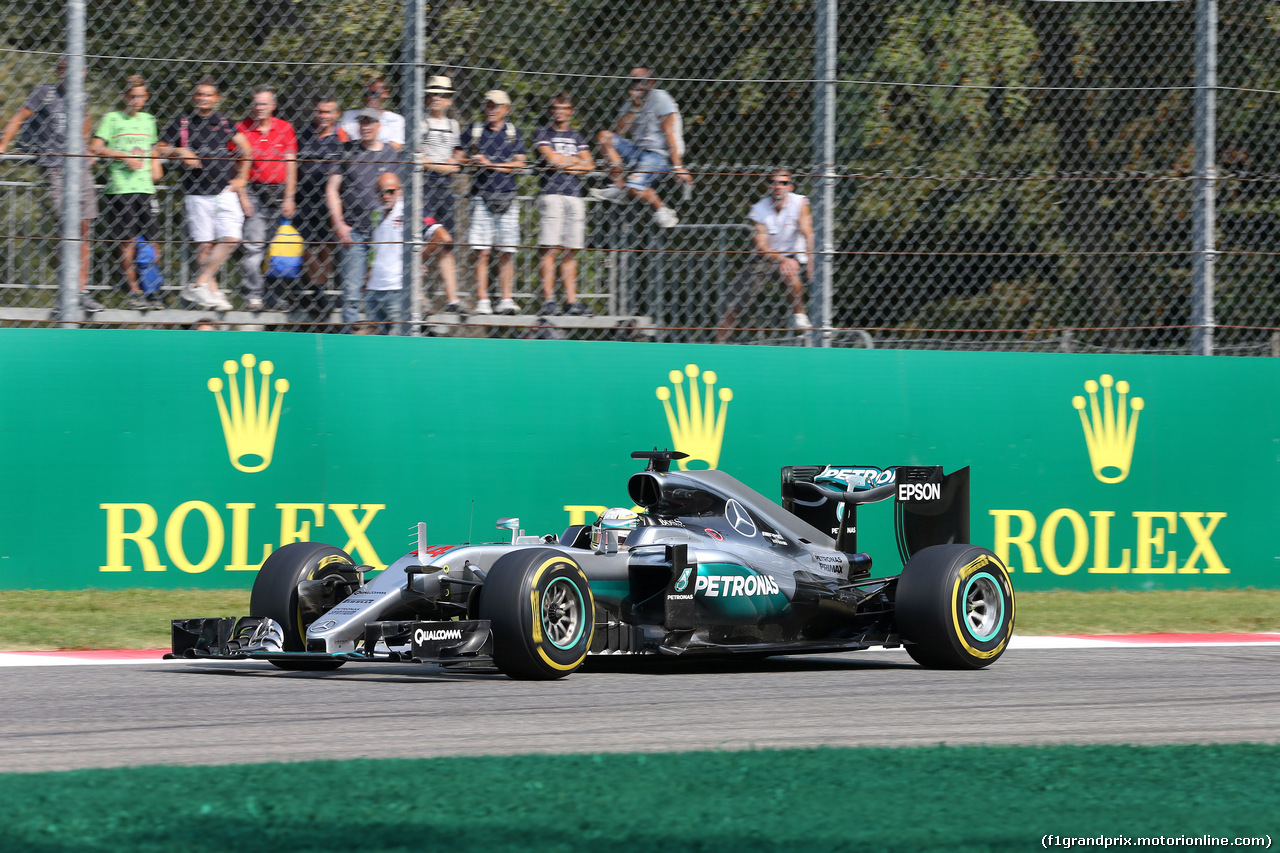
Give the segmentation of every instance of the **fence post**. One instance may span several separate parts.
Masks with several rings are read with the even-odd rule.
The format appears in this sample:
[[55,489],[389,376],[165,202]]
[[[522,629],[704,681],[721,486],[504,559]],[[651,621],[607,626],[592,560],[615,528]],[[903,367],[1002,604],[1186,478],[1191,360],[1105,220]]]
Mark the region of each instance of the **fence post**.
[[1195,142],[1193,222],[1192,295],[1192,321],[1191,354],[1212,355],[1214,344],[1214,298],[1216,247],[1215,239],[1216,169],[1217,0],[1197,0],[1196,15],[1196,81],[1194,110]]
[[816,260],[811,288],[815,343],[829,347],[831,340],[833,289],[835,155],[836,71],[837,0],[820,0],[816,5],[814,50],[815,56],[815,91],[814,162],[818,174],[812,206]]
[[80,316],[79,287],[81,268],[81,189],[87,171],[84,167],[85,147],[83,129],[86,105],[84,81],[85,75],[86,0],[68,0],[66,8],[67,23],[66,72],[66,151],[62,166],[63,178],[63,191],[60,230],[60,246],[61,272],[58,301],[61,326],[65,328],[75,327]]
[[405,153],[407,185],[404,189],[403,267],[410,296],[410,334],[415,334],[426,312],[425,284],[422,280],[421,248],[423,244],[422,211],[423,207],[422,170],[418,164],[419,146],[424,118],[424,72],[423,57],[425,20],[423,0],[405,0],[404,41],[403,53],[407,73],[402,76],[402,102],[406,123]]

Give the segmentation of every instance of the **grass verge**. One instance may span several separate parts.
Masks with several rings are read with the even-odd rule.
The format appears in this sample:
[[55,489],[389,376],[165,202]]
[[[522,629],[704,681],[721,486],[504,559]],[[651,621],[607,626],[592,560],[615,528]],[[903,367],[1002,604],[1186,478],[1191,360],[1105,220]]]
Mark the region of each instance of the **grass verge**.
[[48,852],[251,850],[467,851],[553,853],[601,849],[716,853],[862,851],[893,853],[1020,851],[1081,845],[1074,839],[1165,838],[1182,848],[1219,851],[1241,839],[1279,841],[1280,809],[1273,792],[1280,745],[863,748],[661,754],[550,755],[308,763],[220,767],[169,767],[0,775],[7,849]]
[[[170,643],[169,620],[181,617],[245,615],[248,611],[249,592],[241,590],[140,590],[115,591],[0,591],[0,651],[59,649],[164,648]],[[1016,632],[1022,634],[1239,632],[1280,631],[1280,590],[1248,589],[1234,590],[1039,592],[1018,594]]]

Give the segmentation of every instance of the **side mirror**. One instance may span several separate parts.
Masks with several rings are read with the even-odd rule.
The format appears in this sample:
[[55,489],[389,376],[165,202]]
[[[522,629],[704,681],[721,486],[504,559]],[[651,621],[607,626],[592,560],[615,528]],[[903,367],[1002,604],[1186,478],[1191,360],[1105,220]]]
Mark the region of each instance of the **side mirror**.
[[507,518],[499,518],[496,523],[496,529],[504,529],[512,531],[512,545],[517,544],[517,539],[523,532],[520,528],[520,519],[517,517],[509,517]]

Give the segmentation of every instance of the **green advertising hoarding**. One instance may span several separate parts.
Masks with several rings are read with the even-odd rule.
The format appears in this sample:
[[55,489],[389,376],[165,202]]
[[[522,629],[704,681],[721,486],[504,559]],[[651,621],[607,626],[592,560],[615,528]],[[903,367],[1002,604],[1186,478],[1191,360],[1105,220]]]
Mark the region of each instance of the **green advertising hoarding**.
[[[1271,359],[927,352],[586,342],[385,338],[224,332],[8,330],[0,334],[0,465],[0,588],[248,587],[266,553],[293,540],[322,541],[348,549],[358,561],[383,567],[409,550],[411,527],[424,520],[431,543],[496,540],[495,518],[517,515],[529,533],[557,532],[612,505],[625,505],[632,450],[669,446],[690,453],[690,467],[718,467],[776,500],[784,464],[972,467],[972,539],[1006,558],[1019,589],[1280,587],[1280,362]],[[859,512],[859,542],[884,574],[899,570],[887,503]]]

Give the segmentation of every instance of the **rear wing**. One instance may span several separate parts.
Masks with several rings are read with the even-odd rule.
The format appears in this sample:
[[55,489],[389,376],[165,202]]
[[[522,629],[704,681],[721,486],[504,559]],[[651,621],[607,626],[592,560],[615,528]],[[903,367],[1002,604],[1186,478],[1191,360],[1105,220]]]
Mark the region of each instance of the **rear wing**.
[[857,553],[856,506],[892,498],[895,502],[894,516],[896,539],[903,563],[925,547],[941,544],[970,544],[969,467],[945,475],[941,466],[901,466],[886,468],[867,466],[788,466],[781,469],[781,494],[783,508],[835,538],[837,548],[849,554]]

